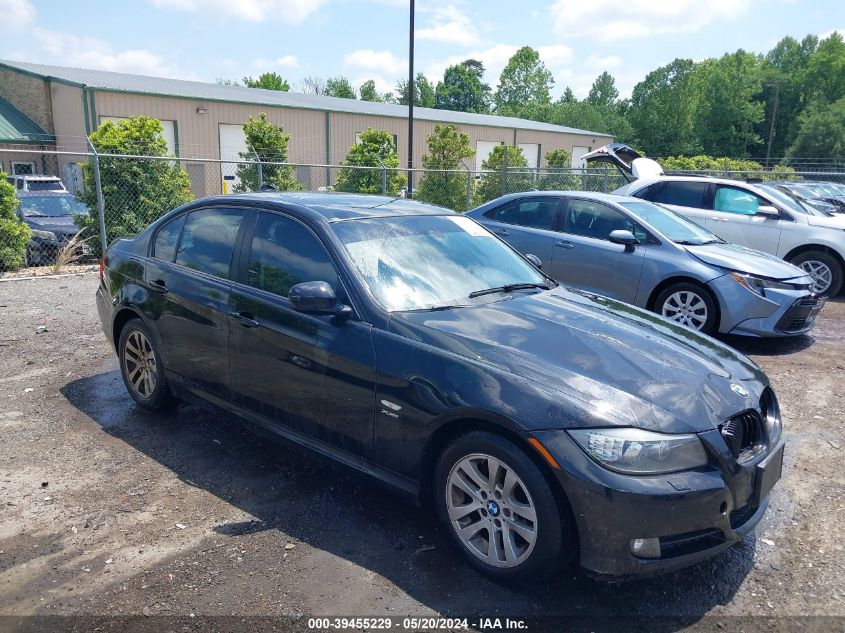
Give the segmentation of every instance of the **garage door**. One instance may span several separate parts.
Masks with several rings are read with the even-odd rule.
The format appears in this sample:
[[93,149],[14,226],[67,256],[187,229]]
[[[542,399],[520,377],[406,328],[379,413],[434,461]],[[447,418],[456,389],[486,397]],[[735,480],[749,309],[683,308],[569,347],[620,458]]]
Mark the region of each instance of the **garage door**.
[[518,146],[522,151],[526,159],[530,169],[537,169],[539,162],[540,144],[519,143]]
[[230,124],[219,124],[220,159],[224,161],[234,161],[232,162],[223,162],[221,168],[224,192],[231,193],[239,181],[237,177],[237,162],[240,158],[240,153],[246,153],[248,149],[242,125]]

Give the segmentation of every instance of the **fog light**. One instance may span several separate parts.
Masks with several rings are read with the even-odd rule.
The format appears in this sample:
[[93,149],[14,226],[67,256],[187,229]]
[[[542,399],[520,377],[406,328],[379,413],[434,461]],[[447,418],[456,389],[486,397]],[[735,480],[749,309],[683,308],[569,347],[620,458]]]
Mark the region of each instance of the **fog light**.
[[658,538],[643,538],[641,539],[632,539],[630,543],[630,550],[633,555],[642,558],[647,558],[656,559],[661,557],[661,550],[659,540]]

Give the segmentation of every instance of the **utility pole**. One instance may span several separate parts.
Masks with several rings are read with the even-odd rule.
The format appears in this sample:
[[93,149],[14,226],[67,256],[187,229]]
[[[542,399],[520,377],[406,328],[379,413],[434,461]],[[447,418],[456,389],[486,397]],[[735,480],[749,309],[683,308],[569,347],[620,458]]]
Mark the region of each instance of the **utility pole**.
[[772,81],[770,82],[766,82],[765,86],[773,86],[775,89],[775,93],[773,109],[770,124],[769,134],[767,146],[766,159],[766,168],[769,169],[770,165],[770,160],[772,145],[774,137],[776,117],[777,117],[779,106],[779,90],[780,82],[776,81]]
[[414,28],[415,0],[410,0],[409,53],[409,69],[408,82],[409,100],[408,123],[408,193],[411,197],[413,190],[413,140],[415,88],[414,77]]

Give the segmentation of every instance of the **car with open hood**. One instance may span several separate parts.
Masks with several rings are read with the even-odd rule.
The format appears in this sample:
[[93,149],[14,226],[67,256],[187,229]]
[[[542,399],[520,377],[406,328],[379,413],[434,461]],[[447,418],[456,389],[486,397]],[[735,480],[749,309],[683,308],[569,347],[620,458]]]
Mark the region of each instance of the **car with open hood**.
[[629,147],[615,143],[595,150],[583,157],[587,162],[612,164],[632,181],[613,192],[620,195],[632,196],[667,206],[728,241],[768,253],[801,267],[814,278],[813,291],[826,296],[837,296],[845,281],[845,215],[831,215],[802,202],[782,189],[764,182],[750,183],[731,179],[685,174],[665,174],[657,162],[641,156]]
[[510,194],[487,203],[467,213],[521,252],[539,257],[545,272],[560,282],[648,309],[688,327],[710,334],[718,332],[754,336],[787,336],[805,333],[812,329],[825,300],[811,292],[813,281],[806,271],[767,254],[730,243],[667,208],[640,199],[601,193],[552,191]]
[[104,254],[96,302],[104,332],[114,346],[126,390],[139,406],[153,411],[173,403],[174,396],[220,407],[277,436],[372,475],[413,496],[441,521],[447,536],[470,564],[499,579],[538,579],[574,560],[594,574],[619,577],[668,571],[710,557],[742,539],[760,521],[781,471],[783,447],[779,404],[766,376],[752,361],[714,339],[625,303],[561,286],[473,219],[414,201],[347,194],[259,193],[200,198],[174,210],[133,238],[115,241]]

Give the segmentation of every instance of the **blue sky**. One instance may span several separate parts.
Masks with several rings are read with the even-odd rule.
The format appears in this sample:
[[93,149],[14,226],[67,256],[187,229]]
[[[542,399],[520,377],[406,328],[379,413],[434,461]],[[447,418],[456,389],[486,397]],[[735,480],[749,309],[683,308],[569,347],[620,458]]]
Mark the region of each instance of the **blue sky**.
[[[95,0],[0,0],[0,58],[211,81],[273,70],[288,78],[294,89],[303,77],[345,75],[357,84],[372,77],[383,92],[392,88],[407,72],[408,0],[134,0],[130,2]],[[824,35],[834,30],[845,33],[845,3],[840,0],[557,0],[506,2],[499,0],[417,0],[415,67],[436,81],[448,65],[470,57],[481,59],[488,70],[486,80],[495,88],[500,70],[519,45],[535,46],[555,78],[554,96],[570,85],[578,97],[585,96],[595,76],[605,70],[614,75],[623,97],[649,71],[680,56],[700,60],[740,48],[765,53],[783,36]]]

